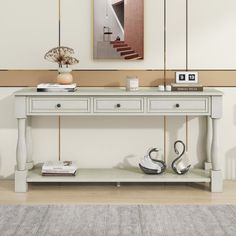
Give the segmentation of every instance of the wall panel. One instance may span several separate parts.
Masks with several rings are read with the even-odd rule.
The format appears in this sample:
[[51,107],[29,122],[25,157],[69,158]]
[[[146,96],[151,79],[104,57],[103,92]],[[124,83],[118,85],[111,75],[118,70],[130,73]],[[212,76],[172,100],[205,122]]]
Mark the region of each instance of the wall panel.
[[41,69],[56,68],[57,66],[44,60],[44,53],[51,48],[57,46],[58,42],[58,13],[57,0],[14,0],[0,0],[0,27],[1,31],[0,38],[0,69]]
[[[95,71],[73,71],[74,80],[78,86],[99,86],[103,87],[116,86],[126,86],[126,76],[138,76],[140,82],[140,86],[157,86],[164,83],[164,71],[127,70],[108,71],[98,70],[100,71],[93,70]],[[35,86],[40,83],[46,83],[50,82],[53,83],[56,81],[57,71],[36,71],[0,71],[0,86],[8,87],[20,86]],[[236,86],[236,71],[209,71],[199,71],[199,81],[202,85],[207,86]],[[175,71],[167,71],[167,83],[173,83],[175,80]]]
[[167,16],[166,29],[166,44],[167,52],[166,50],[167,69],[172,69],[178,70],[178,69],[182,70],[186,68],[186,0],[166,0],[166,12]]
[[236,0],[189,0],[189,67],[192,69],[210,69],[215,70],[236,69],[236,21]]

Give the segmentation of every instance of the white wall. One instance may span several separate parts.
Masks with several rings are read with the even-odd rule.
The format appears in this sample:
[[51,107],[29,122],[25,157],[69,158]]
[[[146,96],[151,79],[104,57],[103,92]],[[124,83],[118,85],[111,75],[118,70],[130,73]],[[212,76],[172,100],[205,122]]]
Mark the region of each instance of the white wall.
[[58,45],[58,11],[57,0],[19,0],[0,0],[0,54],[0,69],[24,69],[28,68],[49,69],[57,69],[57,65],[46,61],[44,58],[45,53],[50,49]]
[[[0,27],[1,31],[0,46],[0,69],[55,69],[58,65],[44,61],[43,57],[47,50],[58,45],[58,0],[0,0]],[[164,0],[149,0],[145,1],[144,18],[144,28],[145,32],[144,49],[144,60],[136,61],[93,60],[93,1],[91,0],[61,0],[61,28],[62,44],[74,48],[80,60],[79,64],[74,66],[75,69],[164,69]],[[236,4],[236,0],[192,0],[188,1],[189,9],[188,35],[189,49],[189,69],[236,69],[236,16],[235,12]],[[166,0],[167,6],[167,33],[166,37],[167,55],[167,69],[185,69],[186,41],[186,0]],[[94,0],[96,2],[102,0]]]
[[[0,0],[0,27],[1,31],[0,44],[0,69],[56,69],[57,65],[44,60],[44,54],[50,49],[58,46],[58,0]],[[164,52],[163,47],[164,43],[163,38],[164,30],[163,17],[164,13],[163,0],[151,0],[145,1],[145,59],[138,61],[97,60],[93,60],[93,0],[61,0],[61,44],[67,46],[74,48],[76,53],[80,60],[79,64],[74,66],[75,69],[164,69],[163,62]]]
[[[132,117],[128,118],[120,117],[93,117],[87,118],[63,117],[61,123],[62,127],[61,134],[61,155],[63,160],[78,160],[80,168],[87,167],[113,167],[119,165],[137,165],[139,160],[145,153],[148,148],[154,146],[163,148],[163,118]],[[0,178],[13,178],[15,162],[15,152],[17,136],[17,125],[14,116],[14,105],[13,92],[20,88],[0,88],[0,108],[1,112],[0,121]],[[236,88],[219,88],[224,94],[224,115],[221,121],[220,147],[222,166],[226,179],[236,179],[236,143],[235,139],[236,129]],[[56,160],[58,157],[58,118],[42,118],[38,117],[33,119],[34,159],[36,163],[42,162],[46,160]],[[205,150],[206,118],[200,118],[190,117],[189,126],[189,156],[193,166],[202,166],[205,155]],[[179,138],[185,141],[185,131],[184,118],[176,117],[168,118],[167,138],[168,136],[168,154],[169,164],[174,156],[173,145],[174,141]]]
[[167,69],[178,69],[182,70],[186,68],[186,0],[167,0],[166,3],[166,8],[167,20],[166,24],[167,30],[166,34],[167,64]]
[[235,69],[236,67],[236,43],[235,45],[236,37],[236,13],[235,15],[236,4],[236,0],[190,0],[189,3],[189,68],[194,69]]
[[[58,0],[0,0],[0,27],[1,31],[0,46],[0,69],[56,69],[57,65],[45,61],[43,57],[47,50],[58,45]],[[61,28],[62,44],[74,48],[78,57],[80,58],[80,63],[74,66],[75,69],[164,69],[164,0],[149,0],[145,1],[145,11],[144,28],[145,32],[144,49],[144,60],[136,61],[93,60],[93,0],[61,0]],[[189,9],[188,35],[189,47],[189,69],[236,69],[236,16],[235,12],[236,4],[236,0],[192,0],[188,1]],[[185,69],[186,41],[186,0],[167,0],[167,33],[166,37],[167,55],[167,69]],[[94,0],[96,3],[104,0]]]

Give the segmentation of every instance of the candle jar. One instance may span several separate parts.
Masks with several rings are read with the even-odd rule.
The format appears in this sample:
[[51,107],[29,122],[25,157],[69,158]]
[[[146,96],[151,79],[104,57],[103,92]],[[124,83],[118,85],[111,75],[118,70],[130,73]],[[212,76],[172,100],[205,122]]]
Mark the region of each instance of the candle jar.
[[165,91],[165,86],[161,84],[161,85],[158,86],[158,90],[161,91]]
[[129,77],[128,75],[127,79],[126,90],[129,91],[135,91],[139,90],[139,79],[136,77]]
[[173,90],[172,89],[171,85],[166,85],[165,90],[169,92]]

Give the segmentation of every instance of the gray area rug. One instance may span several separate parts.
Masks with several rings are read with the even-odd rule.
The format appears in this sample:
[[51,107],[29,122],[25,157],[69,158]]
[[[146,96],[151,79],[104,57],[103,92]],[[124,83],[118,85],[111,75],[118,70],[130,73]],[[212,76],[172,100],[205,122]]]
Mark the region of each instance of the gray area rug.
[[37,235],[52,236],[107,236],[159,236],[190,236],[194,235],[203,236],[236,236],[236,206],[228,205],[206,206],[193,205],[187,206],[181,205],[177,206],[141,205],[46,205],[16,206],[0,206],[0,235],[3,236],[29,236]]

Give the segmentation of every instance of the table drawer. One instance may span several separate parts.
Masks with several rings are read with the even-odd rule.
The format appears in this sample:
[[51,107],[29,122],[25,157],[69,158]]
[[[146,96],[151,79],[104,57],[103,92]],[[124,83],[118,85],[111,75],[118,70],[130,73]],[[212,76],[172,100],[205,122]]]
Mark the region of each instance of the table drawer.
[[51,97],[30,97],[28,103],[28,109],[29,113],[83,113],[90,112],[90,98],[71,98]]
[[94,101],[94,112],[97,113],[140,113],[144,112],[144,103],[143,98],[123,98],[118,97],[114,98],[95,98]]
[[177,113],[181,113],[185,112],[192,113],[208,113],[209,111],[209,98],[207,97],[203,97],[195,98],[191,97],[187,98],[188,97],[182,98],[176,97],[173,97],[169,98],[149,98],[148,101],[148,112],[154,112]]

